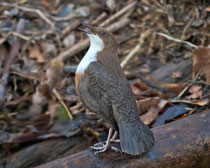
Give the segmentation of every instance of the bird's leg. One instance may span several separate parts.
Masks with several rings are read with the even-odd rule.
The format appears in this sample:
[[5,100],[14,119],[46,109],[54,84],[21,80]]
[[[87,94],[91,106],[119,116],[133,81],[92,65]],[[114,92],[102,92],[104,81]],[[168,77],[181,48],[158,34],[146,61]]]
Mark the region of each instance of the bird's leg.
[[95,153],[95,154],[105,152],[108,148],[110,145],[111,136],[113,131],[112,127],[111,129],[110,127],[108,137],[106,143],[105,144],[102,142],[100,142],[96,144],[92,147],[91,148],[91,149],[95,150],[99,150],[96,152]]
[[[116,143],[120,143],[120,139],[116,139],[117,137],[118,132],[116,131],[115,131],[113,136],[112,137],[110,141]],[[122,154],[122,151],[119,149],[115,147],[111,147],[111,151],[112,150],[116,152],[118,152]]]
[[[92,147],[90,148],[94,150],[99,150],[93,154],[95,154],[102,153],[106,151],[110,146],[110,142],[119,142],[121,141],[116,139],[117,133],[117,132],[116,130],[112,138],[111,139],[112,132],[113,134],[113,129],[111,128],[110,127],[108,136],[107,141],[103,142],[100,142],[96,144]],[[112,150],[116,152],[122,153],[121,150],[115,147],[111,147],[111,151]]]
[[117,136],[118,132],[116,130],[115,132],[111,139],[111,142],[120,143],[120,140],[115,138],[117,138]]

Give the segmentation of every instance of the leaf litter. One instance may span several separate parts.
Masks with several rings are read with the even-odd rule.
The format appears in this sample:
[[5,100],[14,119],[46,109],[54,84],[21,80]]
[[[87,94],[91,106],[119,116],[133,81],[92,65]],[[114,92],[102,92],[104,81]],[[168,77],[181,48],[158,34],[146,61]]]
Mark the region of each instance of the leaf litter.
[[[108,125],[82,105],[76,94],[74,86],[74,75],[78,64],[86,52],[90,42],[77,28],[81,26],[81,20],[93,26],[103,26],[113,33],[119,45],[119,56],[123,69],[135,95],[140,117],[149,127],[159,126],[178,119],[209,108],[210,71],[209,26],[209,8],[202,4],[181,5],[169,4],[165,2],[145,0],[140,2],[135,0],[118,2],[114,0],[102,1],[76,1],[68,2],[41,0],[42,1],[23,0],[14,2],[10,0],[0,2],[0,90],[0,104],[1,108],[0,119],[0,164],[16,165],[11,156],[19,158],[24,154],[31,145],[42,145],[41,139],[52,144],[59,139],[63,142],[63,138],[86,137],[89,144],[93,144],[95,139],[103,139],[108,130]],[[28,163],[24,166],[36,165],[35,161],[31,161],[29,157],[25,157],[20,165]],[[87,144],[84,148],[72,147],[77,152],[89,147]],[[47,156],[45,162],[60,157],[55,154],[54,158]],[[62,156],[69,154],[66,149]]]

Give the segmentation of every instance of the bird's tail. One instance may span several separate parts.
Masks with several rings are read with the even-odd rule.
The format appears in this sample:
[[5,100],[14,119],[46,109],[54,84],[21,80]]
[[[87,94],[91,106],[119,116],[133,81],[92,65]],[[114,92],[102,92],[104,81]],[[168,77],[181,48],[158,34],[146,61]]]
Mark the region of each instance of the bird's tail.
[[151,130],[140,120],[139,121],[135,123],[131,123],[123,122],[122,121],[118,123],[120,135],[120,141],[122,152],[124,152],[133,155],[139,155],[143,153],[148,152],[153,145],[154,145],[155,139],[153,134]]

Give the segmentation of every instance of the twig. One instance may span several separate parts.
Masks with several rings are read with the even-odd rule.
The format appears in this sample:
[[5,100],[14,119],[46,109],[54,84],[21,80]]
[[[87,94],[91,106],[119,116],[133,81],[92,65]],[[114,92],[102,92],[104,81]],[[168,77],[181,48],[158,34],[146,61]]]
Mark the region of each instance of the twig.
[[[67,50],[59,54],[60,55],[56,58],[59,59],[57,60],[64,61],[69,58],[83,50],[87,48],[89,44],[89,39],[87,39],[82,41],[81,41],[76,44],[75,45],[71,47]],[[114,23],[107,28],[110,32],[114,32],[127,25],[130,23],[130,19],[126,18],[124,18],[120,20],[119,21]]]
[[94,20],[89,24],[93,26],[96,25],[103,20],[105,19],[103,18],[106,18],[108,14],[105,12],[104,12],[100,15]]
[[52,21],[45,16],[45,15],[41,10],[37,9],[30,8],[16,5],[17,4],[11,4],[4,2],[0,2],[0,5],[8,7],[13,7],[18,9],[21,10],[28,12],[32,12],[35,13],[41,17],[41,19],[42,19],[50,25],[53,30],[55,29],[55,27]]
[[54,21],[59,22],[63,21],[64,23],[64,21],[68,21],[74,18],[79,17],[82,15],[78,14],[73,13],[68,16],[64,17],[51,17]]
[[[12,42],[12,48],[10,52],[6,63],[4,67],[3,73],[0,83],[0,107],[2,107],[3,99],[5,92],[5,88],[7,84],[9,75],[10,68],[14,60],[14,59],[18,54],[18,53],[20,46],[20,38],[16,36],[15,36]],[[17,33],[19,34],[23,33],[25,25],[25,21],[24,19],[20,19],[20,21],[18,23],[16,30]]]
[[66,27],[64,27],[66,28],[62,30],[62,38],[63,38],[68,35],[71,31],[77,28],[81,23],[79,20],[75,20],[74,22]]
[[140,50],[143,43],[144,43],[144,40],[147,36],[148,38],[148,36],[151,32],[151,30],[147,30],[147,31],[141,34],[139,38],[139,42],[130,52],[121,63],[121,67],[124,68],[128,61]]
[[33,76],[35,75],[29,74],[23,74],[19,72],[13,71],[11,71],[11,73],[18,76],[22,78],[25,78],[29,80],[41,81],[42,80],[38,77]]
[[102,23],[101,22],[100,26],[104,26],[103,27],[108,25],[109,24],[117,18],[124,14],[125,13],[136,5],[137,1],[135,1],[129,4],[125,7],[113,15]]
[[24,46],[20,54],[20,56],[22,56],[28,47],[31,42],[34,43],[36,42],[33,40],[35,36],[35,34],[32,35],[32,36],[28,38],[27,42]]
[[189,45],[189,46],[194,48],[198,48],[199,47],[187,41],[182,40],[174,38],[166,34],[159,32],[157,34],[164,37],[168,39],[179,43],[183,43]]
[[[70,32],[76,28],[81,24],[81,21],[77,20],[75,20],[72,24],[67,26],[66,28],[62,30],[62,35],[63,39],[66,35],[70,34],[68,33]],[[105,12],[104,12],[100,15],[94,20],[89,24],[92,25],[96,25],[97,24],[106,17],[107,17],[107,13]]]
[[160,87],[155,85],[151,82],[148,80],[145,79],[140,75],[135,76],[138,78],[148,86],[152,88],[153,89],[159,90],[160,91],[164,93],[168,93],[171,97],[174,96],[174,93],[169,90],[166,88]]
[[26,41],[31,41],[29,42],[35,43],[35,41],[30,38],[32,37],[28,37],[20,34],[16,32],[11,32],[11,34],[20,38]]
[[193,80],[193,81],[188,84],[177,97],[177,98],[181,98],[184,93],[190,88],[197,79],[198,77],[201,73],[200,71],[199,71]]
[[73,117],[70,111],[70,110],[63,101],[60,95],[54,87],[53,92],[59,101],[65,109],[66,110],[68,115],[70,119],[73,119]]
[[[192,17],[189,22],[187,23],[182,32],[181,39],[184,40],[185,38],[185,33],[187,30],[191,25],[194,19],[194,17],[193,13],[192,12],[189,16],[188,14],[188,17]],[[193,15],[193,16],[192,16],[192,15]]]

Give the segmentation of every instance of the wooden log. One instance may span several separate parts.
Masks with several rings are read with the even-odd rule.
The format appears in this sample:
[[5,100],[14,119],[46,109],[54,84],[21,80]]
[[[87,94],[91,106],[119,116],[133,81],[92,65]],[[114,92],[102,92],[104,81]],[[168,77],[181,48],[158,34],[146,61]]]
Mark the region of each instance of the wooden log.
[[174,81],[174,79],[172,77],[173,72],[179,71],[182,75],[182,76],[179,81],[178,79],[177,82],[185,82],[190,80],[191,78],[192,77],[188,74],[192,74],[192,59],[187,59],[178,63],[168,62],[168,63],[153,71],[150,75],[156,80],[161,82],[162,83],[173,83]]
[[51,139],[39,142],[32,145],[30,145],[15,153],[10,156],[0,160],[0,168],[4,167],[5,168],[27,168],[45,163],[59,158],[62,158],[68,155],[87,149],[87,146],[89,146],[93,143],[93,139],[92,138],[88,138],[82,135],[77,135],[75,136],[69,138],[69,139],[65,138]]
[[84,168],[101,167],[109,168],[113,167],[128,168],[126,167],[133,168],[139,167],[144,168],[176,168],[174,167],[189,168],[196,167],[209,168],[210,164],[210,148],[207,146],[210,146],[210,110],[201,113],[190,116],[153,129],[152,130],[155,136],[156,140],[155,146],[150,150],[156,155],[156,159],[152,160],[147,153],[141,156],[133,156],[125,154],[121,154],[110,151],[99,155],[94,155],[92,151],[88,150],[71,155],[42,165],[38,166],[38,168],[63,168],[61,167],[79,168],[86,167]]

